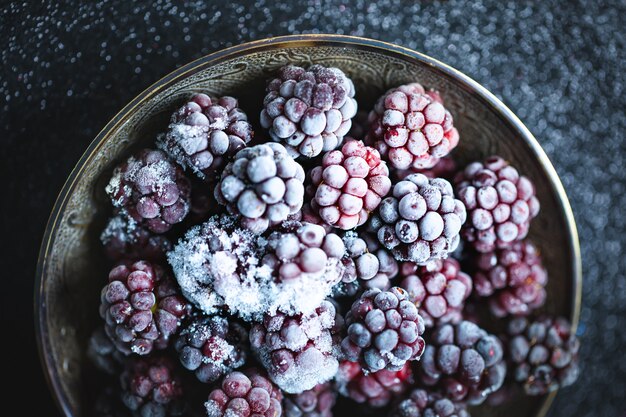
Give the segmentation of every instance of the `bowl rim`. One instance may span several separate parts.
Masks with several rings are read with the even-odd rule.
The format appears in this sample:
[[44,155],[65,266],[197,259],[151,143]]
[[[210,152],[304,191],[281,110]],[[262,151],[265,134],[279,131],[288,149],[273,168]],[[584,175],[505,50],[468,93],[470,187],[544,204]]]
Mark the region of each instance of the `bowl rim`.
[[[227,59],[246,54],[259,49],[301,46],[325,46],[346,47],[373,50],[389,55],[394,55],[405,60],[417,61],[435,68],[461,84],[465,88],[473,92],[502,117],[530,147],[556,192],[557,205],[565,216],[566,232],[570,249],[573,255],[574,297],[570,320],[575,331],[579,322],[582,294],[582,263],[578,235],[574,216],[564,188],[557,173],[545,152],[535,137],[516,115],[499,99],[479,83],[463,73],[440,61],[417,51],[387,42],[362,37],[332,34],[300,34],[266,38],[225,48],[199,58],[171,72],[142,91],[116,114],[93,139],[78,161],[65,182],[55,202],[46,226],[39,253],[36,271],[34,291],[34,310],[35,330],[40,360],[47,383],[59,410],[66,416],[73,416],[73,412],[67,396],[62,387],[57,369],[53,364],[53,360],[46,318],[47,307],[44,295],[45,272],[52,243],[70,196],[74,190],[78,179],[96,150],[101,147],[115,128],[126,120],[135,109],[148,98],[157,94],[168,86],[203,67],[213,65]],[[542,417],[546,415],[557,393],[553,392],[545,397],[537,416]]]

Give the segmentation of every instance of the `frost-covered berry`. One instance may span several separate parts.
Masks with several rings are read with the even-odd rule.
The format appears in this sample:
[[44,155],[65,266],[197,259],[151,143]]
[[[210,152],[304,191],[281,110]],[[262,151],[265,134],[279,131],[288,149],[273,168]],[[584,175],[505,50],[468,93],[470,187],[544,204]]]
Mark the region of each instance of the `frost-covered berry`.
[[425,329],[423,320],[419,314],[416,306],[408,298],[408,293],[400,287],[394,287],[387,291],[382,291],[378,289],[371,289],[362,294],[354,303],[346,316],[347,336],[342,340],[341,347],[346,359],[350,361],[358,361],[366,372],[376,372],[383,369],[392,370],[399,370],[409,361],[419,360],[424,350],[424,339],[421,337]]
[[269,226],[278,224],[288,219],[289,215],[296,213],[301,209],[304,199],[304,169],[287,152],[282,145],[270,142],[243,149],[236,154],[232,162],[227,165],[215,190],[215,196],[218,202],[226,206],[231,214],[242,216],[242,225],[258,234],[262,233],[267,230]]
[[113,206],[120,209],[138,223],[155,233],[166,233],[173,225],[182,221],[188,213],[189,209],[190,189],[190,182],[184,175],[183,171],[170,160],[164,152],[157,150],[144,149],[115,168],[112,176],[105,190],[112,202]]
[[418,368],[417,379],[419,383],[437,389],[446,397],[453,401],[464,401],[471,405],[481,404],[492,393],[496,391],[501,387],[506,375],[506,366],[503,359],[503,350],[500,340],[496,337],[489,334],[475,324],[467,321],[463,321],[455,325],[445,324],[436,327],[429,335],[426,347]]
[[105,321],[105,331],[119,350],[125,354],[135,353],[141,355],[148,355],[154,349],[163,349],[167,347],[171,336],[177,333],[181,321],[189,313],[189,307],[186,301],[180,294],[175,282],[161,266],[144,261],[139,261],[129,266],[123,264],[115,267],[109,272],[109,282],[101,291],[100,315]]
[[411,262],[403,263],[400,270],[401,281],[399,285],[409,293],[409,299],[418,306],[426,327],[432,327],[438,324],[449,323],[457,323],[461,320],[465,301],[472,291],[472,280],[469,275],[461,271],[459,262],[451,257],[443,260],[434,260],[421,267]]
[[333,334],[335,327],[336,309],[330,301],[323,301],[313,313],[290,316],[280,313],[273,315],[266,315],[261,322],[254,324],[250,332],[250,343],[253,351],[266,369],[270,378],[284,391],[290,393],[298,393],[312,388],[333,378],[337,371],[338,363],[336,356],[337,347],[334,343]]
[[109,259],[118,262],[127,260],[132,261],[140,259],[144,259],[153,262],[160,262],[165,260],[167,252],[171,250],[173,246],[169,239],[162,235],[154,234],[131,218],[121,214],[117,214],[110,218],[110,219],[102,233],[100,239],[104,247],[105,253]]
[[518,171],[502,158],[497,156],[491,156],[483,162],[475,162],[468,165],[465,170],[457,174],[455,181],[456,185],[455,189],[457,197],[465,204],[468,219],[461,233],[463,239],[476,250],[480,252],[490,252],[497,248],[504,248],[509,247],[516,241],[524,239],[527,235],[531,219],[537,216],[541,207],[535,193],[535,187],[527,177],[520,175]]
[[311,177],[315,190],[312,207],[327,224],[345,230],[352,229],[365,223],[370,215],[378,206],[383,198],[389,193],[391,186],[388,169],[385,162],[381,161],[379,153],[375,149],[365,146],[362,141],[350,140],[345,143],[341,149],[328,152],[324,155],[321,166],[314,167],[311,172]]
[[443,105],[438,95],[426,93],[421,85],[414,83],[390,90],[381,97],[368,117],[370,124],[370,130],[366,141],[374,146],[389,163],[391,167],[402,170],[410,168],[431,168],[437,163],[438,159],[444,157],[457,146],[459,139],[459,133],[453,125],[453,119],[450,113]]
[[167,153],[180,165],[184,168],[189,169],[201,178],[210,181],[215,173],[224,168],[229,158],[246,145],[252,138],[254,133],[245,113],[239,108],[237,99],[229,96],[213,99],[204,93],[200,93],[195,95],[185,104],[172,115],[167,133],[159,138],[157,145]]
[[87,351],[87,356],[91,361],[99,370],[111,375],[118,375],[122,369],[125,357],[116,347],[104,330],[104,327],[100,326],[94,331],[89,339]]
[[255,370],[249,370],[244,373],[236,371],[227,374],[222,381],[220,387],[211,391],[204,405],[208,417],[233,417],[240,416],[263,417],[278,417],[282,415],[282,409],[281,402],[283,398],[281,391],[267,378]]
[[278,70],[278,77],[273,79],[268,83],[260,117],[261,126],[269,130],[269,135],[274,141],[282,143],[293,157],[303,156],[308,157],[315,157],[323,151],[328,151],[338,148],[351,126],[351,120],[357,112],[357,103],[354,98],[355,90],[352,82],[339,68],[327,68],[321,65],[313,65],[306,69],[292,65],[287,65]]
[[284,416],[287,417],[333,417],[332,409],[336,400],[336,391],[331,383],[323,383],[317,385],[311,389],[297,394],[292,394],[286,395],[283,402]]
[[358,403],[365,403],[371,407],[378,408],[388,405],[392,400],[405,392],[414,382],[410,364],[406,363],[400,370],[392,371],[383,369],[374,373],[365,373],[357,362],[344,361],[340,363],[338,374],[337,373],[336,382],[340,394],[349,398]]
[[455,402],[437,393],[428,391],[424,389],[419,388],[412,390],[409,395],[395,406],[389,417],[471,417],[464,404],[459,402]]
[[490,252],[476,254],[471,260],[476,269],[474,275],[475,290],[476,296],[487,298],[491,313],[498,317],[503,317],[507,315],[527,315],[544,304],[546,299],[546,292],[545,288],[548,278],[547,271],[543,266],[539,250],[528,239],[520,242],[515,242],[512,247],[505,249],[500,249]]
[[178,353],[181,364],[187,369],[194,372],[199,381],[206,383],[211,383],[216,381],[224,375],[244,365],[247,357],[247,333],[244,327],[233,319],[229,319],[222,316],[211,316],[193,318],[183,329],[173,345]]
[[565,318],[555,318],[543,316],[532,322],[522,317],[513,319],[509,322],[507,331],[509,338],[507,346],[507,358],[511,366],[512,378],[523,386],[526,393],[530,395],[542,395],[560,388],[573,384],[579,376],[578,360],[579,340],[572,331],[570,324]]
[[420,264],[424,264],[431,260],[445,258],[458,246],[460,239],[459,233],[466,218],[465,208],[462,202],[454,198],[452,188],[448,181],[438,178],[429,180],[424,174],[412,174],[394,185],[391,195],[383,200],[377,210],[377,216],[372,218],[370,228],[377,231],[378,239],[387,249],[391,250],[396,259],[402,261],[410,261]]
[[366,241],[354,231],[344,233],[343,240],[346,250],[342,261],[345,268],[342,278],[342,282],[349,283],[359,280],[366,281],[373,279],[379,274],[380,268],[380,262],[376,254],[370,252]]

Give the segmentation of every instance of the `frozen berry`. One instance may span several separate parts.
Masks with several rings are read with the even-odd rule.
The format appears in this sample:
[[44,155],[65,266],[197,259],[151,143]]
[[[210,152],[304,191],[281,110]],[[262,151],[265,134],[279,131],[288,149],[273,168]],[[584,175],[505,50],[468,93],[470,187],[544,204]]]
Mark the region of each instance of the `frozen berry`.
[[390,415],[390,417],[470,417],[470,416],[464,404],[459,402],[454,402],[447,398],[439,394],[418,388],[412,391],[408,396],[396,405]]
[[151,233],[148,229],[140,225],[133,219],[127,216],[121,214],[117,214],[110,219],[102,233],[100,239],[104,247],[107,257],[114,261],[132,261],[140,259],[144,259],[153,262],[159,262],[164,261],[166,257],[166,253],[172,249],[172,244],[165,236]]
[[336,400],[336,393],[331,383],[323,383],[317,385],[311,389],[297,394],[286,395],[283,402],[284,414],[285,417],[332,417],[332,409]]
[[103,327],[98,327],[92,334],[88,342],[87,355],[92,362],[99,370],[111,375],[116,375],[120,373],[125,359],[124,355],[119,351],[106,333]]
[[355,282],[357,280],[367,281],[373,279],[379,274],[380,268],[380,262],[376,254],[370,252],[366,241],[355,232],[346,232],[343,236],[343,241],[345,245],[346,251],[342,261],[345,268],[342,278],[342,282],[347,283]]

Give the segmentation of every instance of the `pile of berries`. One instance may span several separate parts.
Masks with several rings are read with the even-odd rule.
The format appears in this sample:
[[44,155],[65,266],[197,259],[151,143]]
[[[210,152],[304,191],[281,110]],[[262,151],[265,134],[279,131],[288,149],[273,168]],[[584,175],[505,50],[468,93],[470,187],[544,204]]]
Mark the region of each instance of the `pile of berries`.
[[[143,149],[114,167],[106,191],[111,201],[111,215],[101,236],[105,255],[112,263],[102,286],[99,311],[102,321],[91,337],[87,354],[98,370],[119,377],[119,385],[105,388],[94,415],[170,416],[203,414],[207,416],[332,417],[335,403],[351,401],[391,417],[450,416],[469,417],[472,405],[481,404],[506,383],[520,384],[529,395],[540,395],[575,382],[579,343],[570,324],[563,318],[530,315],[546,302],[548,276],[537,247],[526,238],[531,220],[539,214],[539,204],[532,181],[499,156],[458,168],[451,152],[461,138],[441,95],[416,83],[399,86],[381,96],[367,119],[357,112],[354,84],[340,69],[314,65],[307,68],[287,65],[268,81],[266,98],[259,104],[261,132],[255,132],[236,98],[194,94],[173,115],[155,142],[159,149]],[[485,331],[472,308],[483,300],[492,319],[506,321],[507,333],[500,337]]]

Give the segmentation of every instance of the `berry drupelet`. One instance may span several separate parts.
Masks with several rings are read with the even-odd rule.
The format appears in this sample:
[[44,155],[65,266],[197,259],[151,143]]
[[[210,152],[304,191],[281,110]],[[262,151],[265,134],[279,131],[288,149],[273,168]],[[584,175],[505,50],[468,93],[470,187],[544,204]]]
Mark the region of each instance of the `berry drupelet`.
[[228,159],[247,144],[253,137],[252,126],[248,123],[246,114],[239,108],[237,99],[229,96],[213,99],[205,94],[201,93],[195,95],[172,115],[167,133],[158,139],[158,146],[171,156],[182,168],[189,169],[199,177],[210,182],[212,175],[224,168]]
[[424,332],[424,323],[416,307],[408,298],[408,293],[400,287],[394,287],[387,291],[382,291],[378,289],[372,289],[365,292],[353,304],[346,316],[347,334],[341,344],[342,350],[347,360],[361,363],[365,372],[375,372],[385,369],[394,371],[401,369],[407,361],[414,361],[419,360],[424,350],[424,341],[421,336]]
[[189,212],[190,182],[184,175],[183,171],[170,160],[164,152],[157,150],[144,149],[115,168],[111,179],[105,189],[114,207],[119,209],[140,225],[145,227],[152,232],[160,234],[169,231],[173,225],[181,222]]
[[263,103],[264,107],[260,115],[261,126],[269,130],[269,135],[274,141],[282,143],[293,157],[303,156],[309,158],[317,156],[323,151],[328,151],[338,148],[351,126],[351,120],[357,112],[357,104],[353,97],[355,93],[353,83],[339,68],[327,68],[321,65],[313,65],[307,69],[292,65],[288,65],[278,70],[278,77],[268,83],[267,92]]
[[166,253],[172,249],[173,245],[165,236],[151,233],[148,229],[140,225],[133,219],[121,214],[116,214],[110,219],[102,233],[100,239],[104,247],[105,253],[110,260],[117,262],[144,259],[153,262],[160,262],[166,260]]
[[424,264],[431,260],[446,258],[450,252],[454,251],[460,242],[459,232],[466,219],[466,211],[462,202],[454,198],[451,185],[445,180],[439,178],[430,180],[423,174],[412,174],[393,186],[392,195],[383,200],[377,210],[377,216],[372,218],[371,228],[377,231],[377,236],[381,244],[391,251],[396,259],[402,261],[410,261],[420,264]]
[[501,343],[496,337],[489,334],[475,324],[467,321],[463,321],[456,325],[444,324],[435,328],[429,336],[424,354],[419,364],[417,377],[418,383],[427,386],[439,391],[446,397],[453,401],[464,401],[471,405],[480,404],[486,399],[488,395],[496,391],[501,387],[506,375],[506,366],[503,360],[503,353]]
[[286,395],[283,401],[284,417],[333,417],[332,409],[336,400],[336,393],[332,384],[327,382],[317,385],[313,388],[302,393]]
[[178,353],[181,364],[187,369],[195,372],[196,377],[202,382],[209,383],[216,381],[225,374],[244,365],[247,355],[247,333],[244,327],[233,319],[228,319],[222,316],[211,316],[193,318],[183,329],[173,345]]
[[458,402],[454,402],[436,393],[430,392],[423,389],[419,388],[413,390],[407,397],[396,405],[390,415],[390,417],[471,417],[466,409],[464,404]]
[[411,262],[404,262],[400,269],[400,276],[402,280],[399,285],[409,293],[409,300],[418,306],[426,327],[432,327],[436,325],[450,322],[457,323],[462,320],[462,313],[465,301],[469,296],[472,290],[472,280],[469,275],[461,271],[459,262],[451,257],[446,259],[432,261],[423,266],[419,266]]
[[572,331],[570,324],[565,318],[542,317],[530,323],[526,318],[520,317],[511,320],[508,325],[508,355],[513,379],[522,385],[526,393],[530,395],[541,395],[572,384],[577,380],[579,372],[578,363],[579,340]]
[[163,349],[167,347],[170,337],[177,333],[181,321],[188,314],[189,308],[185,300],[180,294],[174,280],[158,265],[143,261],[139,261],[129,266],[123,264],[115,267],[109,272],[109,282],[102,290],[101,294],[100,315],[105,321],[105,331],[119,350],[125,354],[135,353],[141,355],[149,354],[154,348]]
[[242,225],[258,234],[265,232],[270,226],[278,224],[288,219],[289,215],[297,213],[301,209],[304,199],[304,180],[305,176],[303,168],[290,156],[282,145],[275,143],[267,143],[243,149],[236,154],[232,162],[227,165],[215,190],[215,196],[218,202],[226,206],[231,214],[242,216]]
[[515,242],[510,248],[500,249],[485,253],[477,253],[472,261],[475,268],[474,279],[476,296],[487,298],[491,313],[498,317],[503,317],[509,315],[528,315],[533,310],[542,306],[545,302],[547,294],[545,288],[548,278],[546,269],[543,267],[541,257],[537,248],[528,239],[520,242]]
[[520,175],[518,171],[502,158],[497,156],[491,156],[483,162],[475,162],[468,165],[462,172],[458,173],[455,179],[457,196],[466,206],[468,218],[461,233],[464,241],[480,252],[490,252],[497,248],[503,248],[510,247],[513,243],[526,237],[531,219],[538,215],[540,207],[539,202],[535,195],[535,187],[527,177]]

